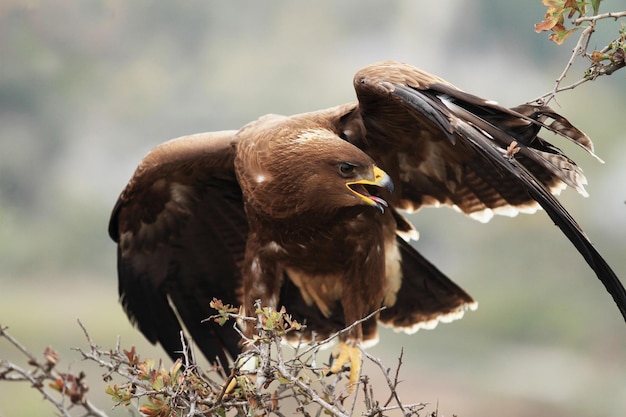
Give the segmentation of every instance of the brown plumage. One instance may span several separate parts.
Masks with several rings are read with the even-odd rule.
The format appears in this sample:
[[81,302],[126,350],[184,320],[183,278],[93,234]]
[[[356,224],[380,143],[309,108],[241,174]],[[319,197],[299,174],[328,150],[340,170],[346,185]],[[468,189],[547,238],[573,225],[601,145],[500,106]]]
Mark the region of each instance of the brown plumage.
[[233,328],[200,321],[213,314],[208,302],[214,297],[231,304],[241,305],[249,315],[255,298],[272,307],[286,306],[288,312],[307,324],[305,337],[314,331],[321,339],[386,305],[383,311],[342,338],[348,357],[340,360],[358,366],[358,353],[349,349],[359,342],[376,340],[376,321],[409,332],[457,318],[474,305],[474,300],[406,243],[418,234],[397,210],[415,211],[425,206],[449,206],[484,222],[495,214],[513,215],[542,207],[588,262],[626,317],[626,292],[616,276],[553,194],[568,185],[584,194],[585,179],[579,167],[559,150],[538,136],[542,127],[574,142],[593,154],[591,140],[550,108],[528,104],[509,109],[461,91],[445,81],[404,64],[383,61],[360,70],[353,80],[359,102],[290,117],[266,116],[235,131],[200,134],[176,139],[155,148],[141,163],[113,210],[108,233],[118,244],[119,291],[125,311],[152,343],[160,342],[173,358],[180,349],[178,313],[197,345],[210,360],[219,357],[224,365],[239,352],[238,337]]

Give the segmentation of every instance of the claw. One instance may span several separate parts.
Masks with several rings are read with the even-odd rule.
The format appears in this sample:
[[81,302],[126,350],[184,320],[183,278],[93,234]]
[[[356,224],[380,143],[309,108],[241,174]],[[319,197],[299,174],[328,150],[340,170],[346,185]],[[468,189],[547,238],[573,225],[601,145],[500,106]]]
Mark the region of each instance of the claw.
[[341,341],[334,349],[332,355],[334,359],[329,372],[336,374],[342,371],[344,365],[349,363],[350,367],[350,375],[349,379],[348,392],[351,393],[356,389],[356,384],[360,378],[361,362],[362,355],[360,349],[356,346]]
[[225,394],[230,394],[235,389],[238,384],[237,377],[233,377],[228,384],[223,390]]
[[[229,382],[223,389],[224,394],[229,394],[233,392],[237,386],[239,386],[244,389],[254,385],[254,381],[255,379],[253,374],[250,374],[238,376],[236,371],[235,375],[231,378]],[[237,369],[252,372],[258,368],[258,363],[257,358],[241,358],[238,362]]]

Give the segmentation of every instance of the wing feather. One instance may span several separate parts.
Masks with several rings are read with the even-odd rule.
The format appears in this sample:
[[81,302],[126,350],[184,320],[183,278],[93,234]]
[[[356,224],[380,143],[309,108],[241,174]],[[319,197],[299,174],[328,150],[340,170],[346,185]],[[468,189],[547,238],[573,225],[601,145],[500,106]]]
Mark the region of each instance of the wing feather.
[[420,254],[403,239],[397,237],[396,241],[399,248],[402,260],[402,281],[393,305],[381,311],[379,321],[383,324],[408,333],[412,333],[420,329],[432,329],[440,322],[449,322],[462,317],[467,309],[475,310],[478,304],[462,289],[453,282]]
[[240,263],[244,253],[248,230],[241,193],[233,169],[234,150],[232,144],[235,132],[220,132],[179,138],[159,146],[146,156],[117,202],[110,219],[109,234],[118,244],[118,270],[120,299],[129,317],[152,343],[160,343],[173,359],[181,355],[180,332],[184,327],[209,361],[219,358],[223,365],[228,366],[227,354],[234,358],[239,352],[237,333],[230,327],[201,321],[215,313],[208,305],[214,296],[226,303],[239,305]]
[[[362,122],[367,132],[367,139],[357,142],[385,169],[389,169],[400,186],[396,186],[395,207],[414,211],[425,205],[450,205],[471,216],[487,221],[492,214],[515,214],[519,211],[533,211],[537,206],[541,206],[582,255],[612,296],[622,315],[626,320],[626,291],[615,274],[591,243],[577,223],[553,195],[568,185],[585,195],[584,186],[586,180],[577,165],[557,148],[537,136],[542,127],[571,140],[593,154],[593,146],[587,136],[549,108],[527,104],[510,109],[461,91],[447,82],[404,64],[383,63],[367,67],[356,74],[355,83]],[[403,155],[404,163],[396,164],[397,155]],[[394,115],[391,121],[386,120],[390,113]],[[433,157],[438,165],[433,167]],[[394,171],[394,164],[401,168]]]

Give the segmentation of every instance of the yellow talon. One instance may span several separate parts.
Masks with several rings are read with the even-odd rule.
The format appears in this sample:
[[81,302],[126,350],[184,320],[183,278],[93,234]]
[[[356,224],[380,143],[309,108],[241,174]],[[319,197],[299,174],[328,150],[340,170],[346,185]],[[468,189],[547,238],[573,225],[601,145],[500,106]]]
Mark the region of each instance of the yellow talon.
[[339,373],[348,362],[350,365],[350,373],[348,390],[351,394],[356,388],[356,384],[360,378],[361,362],[362,355],[360,350],[358,347],[341,341],[335,348],[332,355],[334,359],[330,371],[332,373]]
[[255,376],[252,372],[256,371],[258,367],[258,358],[254,357],[252,358],[241,358],[237,363],[237,367],[240,370],[251,372],[248,374],[237,376],[238,372],[235,374],[228,384],[223,390],[224,394],[231,394],[235,389],[238,385],[242,388],[251,388],[247,385],[254,385]]
[[232,393],[237,386],[238,384],[237,378],[235,377],[233,377],[230,381],[229,383],[224,390],[225,395],[226,394],[228,394]]

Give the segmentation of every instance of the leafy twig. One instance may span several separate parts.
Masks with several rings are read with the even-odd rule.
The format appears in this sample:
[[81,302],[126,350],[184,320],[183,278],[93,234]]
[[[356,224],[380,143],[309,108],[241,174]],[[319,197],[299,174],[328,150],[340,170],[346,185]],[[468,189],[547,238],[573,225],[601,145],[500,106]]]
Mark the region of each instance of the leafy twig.
[[[249,348],[236,360],[238,365],[249,359],[262,365],[249,370],[236,366],[230,378],[238,382],[235,388],[227,390],[228,380],[205,374],[195,362],[192,344],[181,334],[181,346],[182,358],[166,369],[160,361],[141,358],[133,346],[130,350],[122,349],[119,337],[113,350],[105,350],[96,345],[83,324],[79,322],[89,348],[76,348],[84,360],[93,362],[105,369],[103,378],[107,385],[105,390],[118,406],[136,406],[142,415],[156,417],[214,415],[225,417],[229,415],[259,415],[283,417],[296,413],[304,417],[327,415],[338,417],[348,417],[354,415],[359,393],[353,395],[351,407],[346,411],[343,404],[350,394],[346,387],[336,390],[336,383],[343,378],[339,375],[331,379],[326,374],[328,369],[317,367],[317,354],[321,348],[331,343],[351,326],[305,349],[299,347],[291,358],[286,357],[282,341],[286,334],[300,327],[283,309],[276,311],[258,308],[255,326],[257,333],[252,340],[244,337],[242,341]],[[1,327],[0,334],[25,356],[35,370],[29,371],[7,361],[0,361],[0,381],[27,381],[36,389],[65,417],[73,417],[71,410],[82,410],[81,416],[107,417],[104,413],[90,403],[85,394],[87,390],[82,374],[59,373],[55,369],[59,355],[47,348],[41,362]],[[374,390],[367,375],[362,375],[361,383],[365,394],[366,416],[381,417],[395,410],[401,412],[402,417],[416,416],[425,404],[402,404],[396,391],[402,355],[393,379],[379,359],[365,353],[365,357],[377,364],[384,374],[390,391],[388,401],[382,406],[374,398]],[[220,304],[215,304],[224,308],[216,318],[224,323],[234,318],[239,319],[238,312]],[[295,401],[296,409],[284,412],[280,409]],[[61,401],[44,385],[50,380],[48,387],[61,393]],[[388,405],[393,397],[395,404]]]
[[[573,89],[582,84],[594,80],[600,76],[609,75],[626,66],[626,30],[623,23],[619,32],[619,37],[610,42],[602,49],[589,52],[590,41],[598,22],[607,19],[617,20],[626,16],[626,11],[599,14],[598,12],[601,0],[587,0],[578,2],[569,0],[542,0],[548,8],[543,21],[535,25],[536,32],[551,31],[550,39],[557,44],[561,44],[572,34],[578,30],[583,29],[569,59],[551,91],[532,101],[545,105],[555,98],[558,93]],[[582,78],[566,86],[561,85],[578,56],[587,59],[590,64]],[[571,19],[575,14],[579,16],[570,22],[573,27],[566,27],[565,20],[565,15]],[[590,5],[592,6],[592,15],[586,15]]]

